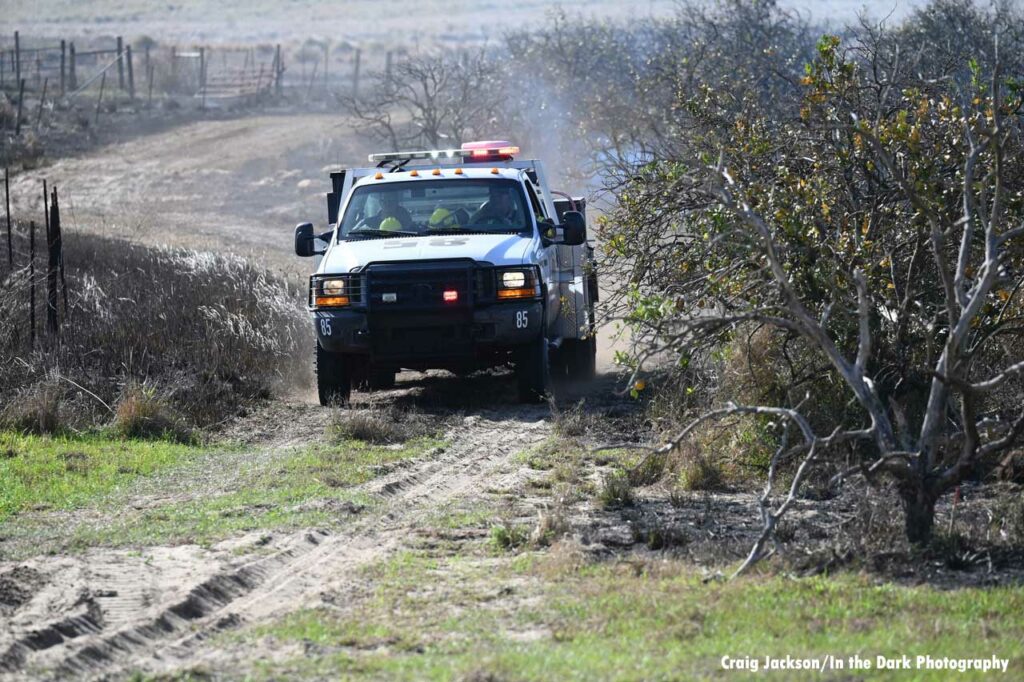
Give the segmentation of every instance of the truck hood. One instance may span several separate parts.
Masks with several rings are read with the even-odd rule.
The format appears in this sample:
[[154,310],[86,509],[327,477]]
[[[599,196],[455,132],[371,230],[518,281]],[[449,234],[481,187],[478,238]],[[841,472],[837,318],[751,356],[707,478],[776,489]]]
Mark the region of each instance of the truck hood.
[[465,235],[438,235],[432,236],[375,238],[334,244],[319,267],[319,273],[344,273],[373,262],[465,258],[489,262],[495,265],[518,265],[522,263],[532,239],[516,234],[469,234]]

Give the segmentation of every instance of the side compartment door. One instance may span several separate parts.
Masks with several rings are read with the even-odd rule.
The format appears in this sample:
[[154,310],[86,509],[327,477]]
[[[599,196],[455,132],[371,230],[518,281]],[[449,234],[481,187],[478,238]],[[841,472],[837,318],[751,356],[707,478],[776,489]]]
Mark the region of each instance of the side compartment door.
[[[578,339],[590,325],[590,298],[586,283],[586,265],[589,246],[586,242],[578,246],[569,246],[563,245],[557,247],[563,300],[562,337],[569,339]],[[553,199],[557,216],[556,221],[561,224],[566,211],[574,210],[586,215],[586,202],[583,197]]]
[[[549,338],[557,337],[562,335],[559,326],[562,299],[559,272],[558,246],[553,245],[540,248],[538,262],[546,289],[546,312],[545,327],[548,331]],[[537,196],[532,184],[528,179],[525,183],[533,214],[541,229],[540,221],[547,219],[555,220],[553,216],[548,216]]]

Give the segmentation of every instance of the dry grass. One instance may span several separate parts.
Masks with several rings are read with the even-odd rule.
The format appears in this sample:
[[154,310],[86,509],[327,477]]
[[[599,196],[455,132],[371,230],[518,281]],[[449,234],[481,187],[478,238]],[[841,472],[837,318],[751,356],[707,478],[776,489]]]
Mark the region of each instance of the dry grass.
[[579,439],[593,433],[596,429],[599,418],[596,414],[586,411],[584,400],[580,401],[568,409],[560,410],[553,399],[550,402],[553,419],[553,431],[559,437],[567,439]]
[[[61,414],[72,429],[107,422],[128,385],[144,385],[155,390],[164,405],[192,426],[210,426],[237,412],[244,405],[292,385],[307,385],[311,377],[309,363],[312,333],[302,307],[302,286],[294,286],[237,257],[181,250],[155,249],[98,236],[69,234],[65,239],[69,307],[59,346],[39,330],[35,348],[29,346],[28,276],[24,234],[16,234],[16,269],[0,282],[0,358],[0,411],[19,411],[25,395],[43,395],[48,409],[36,415]],[[37,263],[37,326],[44,317],[45,280],[41,257]],[[78,406],[73,412],[53,408],[54,397],[38,387],[59,377],[62,390],[56,393],[60,408],[70,400]],[[128,424],[143,404],[134,399],[117,420]],[[27,422],[8,418],[6,423],[26,431]],[[49,417],[37,423],[50,427]]]
[[37,434],[56,434],[63,430],[63,422],[61,418],[61,402],[64,392],[59,384],[52,379],[47,378],[35,384],[23,388],[15,392],[11,400],[0,409],[0,428],[9,429],[24,433]]
[[538,516],[537,523],[530,535],[530,545],[534,547],[548,547],[567,534],[570,530],[570,526],[564,510],[560,505],[552,509],[538,510]]
[[700,453],[696,452],[690,456],[683,459],[680,464],[677,480],[678,484],[682,489],[690,491],[718,491],[726,488],[726,476],[718,462]]
[[403,443],[417,437],[438,435],[443,428],[436,418],[432,419],[418,412],[389,407],[365,409],[336,409],[327,428],[327,437],[332,441],[355,440],[373,444],[388,444]]
[[602,483],[597,495],[597,501],[604,509],[611,509],[632,506],[635,502],[632,485],[630,481],[628,473],[620,470],[614,470],[604,476]]
[[125,438],[138,438],[142,439],[161,438],[185,442],[190,439],[191,433],[181,418],[166,401],[157,395],[156,389],[133,383],[126,387],[124,394],[118,404],[114,414],[113,427],[115,432]]

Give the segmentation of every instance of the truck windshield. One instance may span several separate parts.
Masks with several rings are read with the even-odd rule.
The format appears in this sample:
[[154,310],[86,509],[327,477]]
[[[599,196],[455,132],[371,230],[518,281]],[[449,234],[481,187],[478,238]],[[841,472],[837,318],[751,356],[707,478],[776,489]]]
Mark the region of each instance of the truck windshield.
[[532,224],[521,186],[515,180],[501,179],[446,179],[442,180],[423,180],[360,186],[354,190],[345,212],[339,232],[339,238],[402,236],[465,232],[517,233],[531,231]]

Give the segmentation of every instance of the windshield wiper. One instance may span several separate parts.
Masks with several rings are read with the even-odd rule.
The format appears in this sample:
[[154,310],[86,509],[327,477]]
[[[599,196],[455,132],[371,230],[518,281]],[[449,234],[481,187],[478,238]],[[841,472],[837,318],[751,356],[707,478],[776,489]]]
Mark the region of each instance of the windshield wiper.
[[514,227],[502,227],[498,228],[490,227],[449,227],[438,229],[431,229],[425,235],[462,234],[468,233],[479,234],[488,234],[519,233],[525,231]]
[[414,231],[396,230],[386,230],[361,228],[350,232],[344,237],[347,239],[354,236],[360,236],[364,235],[369,236],[390,236],[394,235],[403,236],[418,236],[420,233]]

